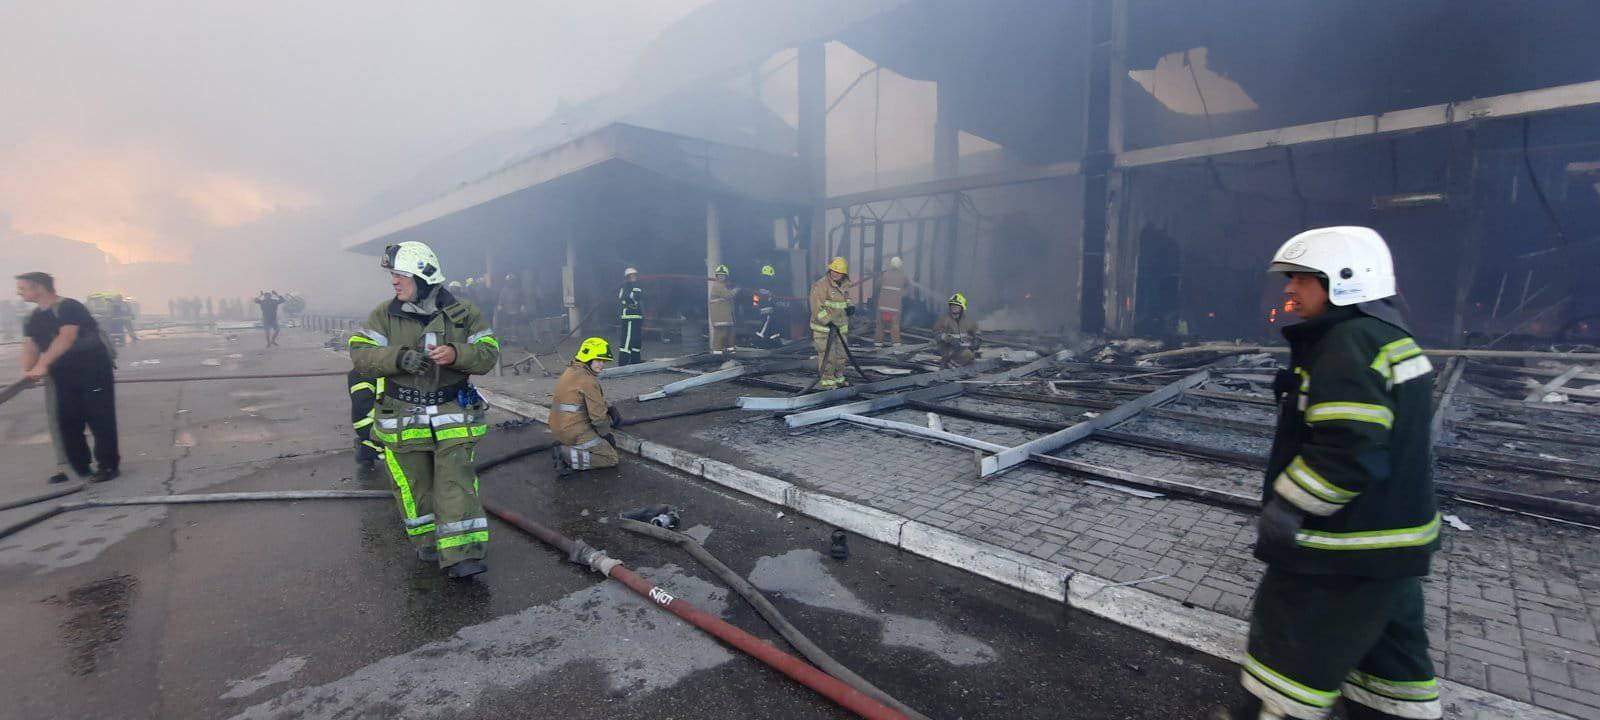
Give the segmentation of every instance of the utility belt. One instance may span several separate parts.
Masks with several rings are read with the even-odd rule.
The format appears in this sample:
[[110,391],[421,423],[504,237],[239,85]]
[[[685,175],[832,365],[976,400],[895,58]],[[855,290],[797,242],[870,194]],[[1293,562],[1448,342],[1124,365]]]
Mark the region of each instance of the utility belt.
[[418,406],[432,406],[446,403],[452,401],[459,401],[458,396],[466,391],[476,392],[468,382],[464,381],[432,391],[422,391],[418,389],[397,384],[390,384],[385,391],[385,395],[406,404]]

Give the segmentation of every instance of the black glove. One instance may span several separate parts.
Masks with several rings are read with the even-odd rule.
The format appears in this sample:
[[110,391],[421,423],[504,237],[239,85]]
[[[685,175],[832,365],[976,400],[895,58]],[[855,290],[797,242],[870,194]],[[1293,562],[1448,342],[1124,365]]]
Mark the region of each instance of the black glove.
[[855,316],[857,309],[855,305],[848,305],[845,309],[845,313],[848,317]]
[[1259,541],[1263,548],[1269,548],[1275,550],[1290,550],[1297,546],[1296,535],[1305,520],[1305,512],[1280,497],[1276,497],[1263,508],[1258,521]]
[[607,410],[607,414],[611,421],[613,427],[621,426],[623,422],[622,416],[619,410],[614,406],[608,406]]
[[420,375],[431,372],[434,366],[433,361],[425,354],[416,348],[406,347],[401,349],[397,359],[397,366],[400,370],[413,375]]

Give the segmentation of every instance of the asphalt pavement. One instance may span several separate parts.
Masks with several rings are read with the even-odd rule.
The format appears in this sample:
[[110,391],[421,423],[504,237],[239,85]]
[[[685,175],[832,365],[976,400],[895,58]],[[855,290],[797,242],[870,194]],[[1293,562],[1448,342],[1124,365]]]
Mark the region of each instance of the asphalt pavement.
[[[89,718],[642,717],[660,718],[849,717],[820,697],[497,521],[491,520],[490,571],[473,582],[451,582],[409,553],[393,503],[385,499],[82,510],[0,539],[0,689],[8,716]],[[750,607],[680,549],[622,531],[614,519],[620,511],[662,502],[681,508],[683,529],[763,590],[794,624],[864,677],[932,718],[1191,718],[1232,692],[1237,671],[1224,662],[856,536],[844,562],[827,557],[829,526],[627,456],[622,467],[556,479],[544,454],[492,469],[482,477],[482,494],[612,554],[673,594],[785,648]],[[387,488],[387,477],[354,471],[342,381],[337,378],[130,385],[118,387],[127,477],[87,492],[108,495],[244,490]],[[347,361],[312,332],[289,330],[281,348],[261,349],[259,337],[182,333],[151,337],[124,353],[122,377],[341,369]],[[40,492],[52,462],[35,395],[26,394],[0,408],[0,501]],[[543,426],[497,427],[478,448],[480,461],[547,439]],[[14,349],[0,347],[0,378],[14,376]]]

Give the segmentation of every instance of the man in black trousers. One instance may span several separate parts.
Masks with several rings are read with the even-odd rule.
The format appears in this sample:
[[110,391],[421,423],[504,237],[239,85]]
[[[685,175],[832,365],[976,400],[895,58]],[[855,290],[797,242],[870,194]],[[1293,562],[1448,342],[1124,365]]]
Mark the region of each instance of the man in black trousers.
[[18,297],[38,305],[26,322],[22,364],[24,377],[39,382],[48,376],[55,386],[58,426],[69,464],[79,476],[90,476],[91,453],[84,434],[86,427],[94,436],[94,460],[98,467],[92,475],[92,481],[103,482],[117,477],[120,460],[116,424],[112,357],[97,323],[82,303],[56,294],[53,276],[42,272],[32,272],[15,276]]

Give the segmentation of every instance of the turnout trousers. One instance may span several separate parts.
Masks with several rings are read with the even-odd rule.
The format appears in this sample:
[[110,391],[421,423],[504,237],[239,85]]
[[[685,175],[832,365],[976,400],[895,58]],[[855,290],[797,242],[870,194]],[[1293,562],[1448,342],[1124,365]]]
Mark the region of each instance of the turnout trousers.
[[1441,718],[1441,707],[1424,624],[1424,604],[1420,577],[1378,578],[1290,573],[1269,567],[1257,591],[1242,676],[1243,687],[1262,701],[1264,707],[1285,716],[1313,720],[1325,717],[1341,695],[1352,704],[1346,714],[1353,718]]
[[572,469],[577,471],[615,467],[620,464],[620,456],[614,446],[604,438],[591,433],[589,438],[572,445],[561,445],[561,460]]
[[636,318],[622,318],[618,356],[618,364],[624,366],[639,363],[642,359],[642,319]]
[[440,567],[448,567],[467,559],[484,559],[488,540],[488,524],[478,493],[478,480],[474,469],[476,439],[484,434],[487,427],[453,403],[433,407],[439,412],[410,414],[413,409],[386,399],[379,408],[374,434],[384,443],[384,462],[392,480],[405,529],[410,541],[419,548],[432,544],[438,549]]
[[819,380],[817,384],[817,390],[833,389],[846,384],[845,373],[847,362],[846,349],[842,347],[843,333],[834,339],[830,350],[829,339],[830,333],[813,331],[814,348],[818,356],[818,366]]

